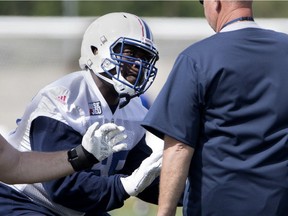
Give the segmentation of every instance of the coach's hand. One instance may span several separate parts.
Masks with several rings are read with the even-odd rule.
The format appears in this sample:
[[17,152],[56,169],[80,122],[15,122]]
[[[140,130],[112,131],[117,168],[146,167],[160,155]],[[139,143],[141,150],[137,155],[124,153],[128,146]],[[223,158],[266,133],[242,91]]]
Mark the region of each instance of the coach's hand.
[[163,151],[159,151],[157,152],[153,152],[149,157],[144,160],[141,164],[130,176],[126,177],[121,177],[120,179],[123,186],[126,192],[131,196],[136,196],[141,192],[148,186],[159,176],[161,167],[162,165],[162,157]]
[[107,123],[102,125],[98,128],[99,123],[97,122],[95,123],[89,127],[82,140],[82,145],[89,153],[93,154],[95,158],[99,161],[101,161],[108,157],[115,152],[116,152],[127,149],[127,145],[126,143],[122,143],[127,137],[127,136],[124,132],[125,128],[121,126],[117,126],[116,124],[112,123]]

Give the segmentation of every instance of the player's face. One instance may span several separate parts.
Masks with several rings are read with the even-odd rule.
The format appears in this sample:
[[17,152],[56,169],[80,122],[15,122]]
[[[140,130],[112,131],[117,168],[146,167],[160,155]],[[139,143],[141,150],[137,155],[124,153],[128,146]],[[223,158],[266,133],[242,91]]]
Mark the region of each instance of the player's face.
[[[130,62],[134,62],[134,64],[124,62],[121,66],[121,73],[124,78],[129,82],[132,84],[134,84],[135,83],[137,79],[138,73],[141,73],[141,78],[140,76],[141,84],[144,79],[144,71],[138,71],[140,70],[139,66],[141,61],[149,61],[151,57],[148,53],[141,49],[133,46],[125,45],[122,52],[123,56],[123,60],[126,60]],[[134,59],[133,60],[130,58],[128,57],[132,57]],[[127,57],[127,58],[124,57],[128,56]]]

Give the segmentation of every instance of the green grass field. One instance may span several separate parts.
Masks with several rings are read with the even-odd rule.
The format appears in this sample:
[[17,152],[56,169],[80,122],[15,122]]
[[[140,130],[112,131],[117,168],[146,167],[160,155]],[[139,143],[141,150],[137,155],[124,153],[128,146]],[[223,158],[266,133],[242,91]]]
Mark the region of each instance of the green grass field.
[[[157,211],[157,205],[150,204],[142,201],[137,198],[133,197],[132,197],[128,199],[127,199],[123,207],[119,209],[108,212],[113,216],[155,216]],[[176,216],[178,216],[182,215],[182,208],[179,208],[178,207]]]

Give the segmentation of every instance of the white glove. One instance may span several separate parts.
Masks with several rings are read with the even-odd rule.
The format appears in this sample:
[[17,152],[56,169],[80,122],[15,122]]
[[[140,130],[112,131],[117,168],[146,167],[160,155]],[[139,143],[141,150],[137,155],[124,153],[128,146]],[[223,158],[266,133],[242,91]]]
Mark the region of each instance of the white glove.
[[95,158],[99,161],[103,160],[108,157],[115,152],[116,152],[127,149],[127,145],[126,143],[122,143],[123,140],[127,138],[127,135],[122,132],[126,129],[125,128],[121,126],[117,126],[116,124],[112,123],[107,123],[102,125],[98,128],[99,123],[95,122],[94,124],[89,127],[82,140],[82,145],[89,153],[93,154]]
[[162,158],[163,150],[153,153],[141,163],[141,164],[130,176],[126,177],[121,177],[120,180],[126,192],[131,196],[136,196],[152,183],[155,179],[159,176],[162,164]]

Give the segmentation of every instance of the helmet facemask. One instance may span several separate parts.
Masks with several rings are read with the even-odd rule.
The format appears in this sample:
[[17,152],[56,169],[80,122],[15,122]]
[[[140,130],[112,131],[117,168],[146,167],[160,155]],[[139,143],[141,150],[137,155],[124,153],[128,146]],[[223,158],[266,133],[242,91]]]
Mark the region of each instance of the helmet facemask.
[[[155,64],[158,59],[158,53],[156,49],[148,44],[145,44],[139,41],[129,38],[118,38],[110,47],[110,58],[106,58],[101,65],[103,71],[111,77],[115,89],[120,95],[127,94],[131,97],[139,96],[145,92],[150,86],[152,84],[157,73],[157,69],[155,66]],[[132,75],[136,77],[132,82],[125,79],[126,75],[129,76],[128,68],[133,66],[137,68],[138,72]],[[143,53],[142,56],[138,56],[135,52],[139,52]],[[111,71],[111,64],[115,66]]]

